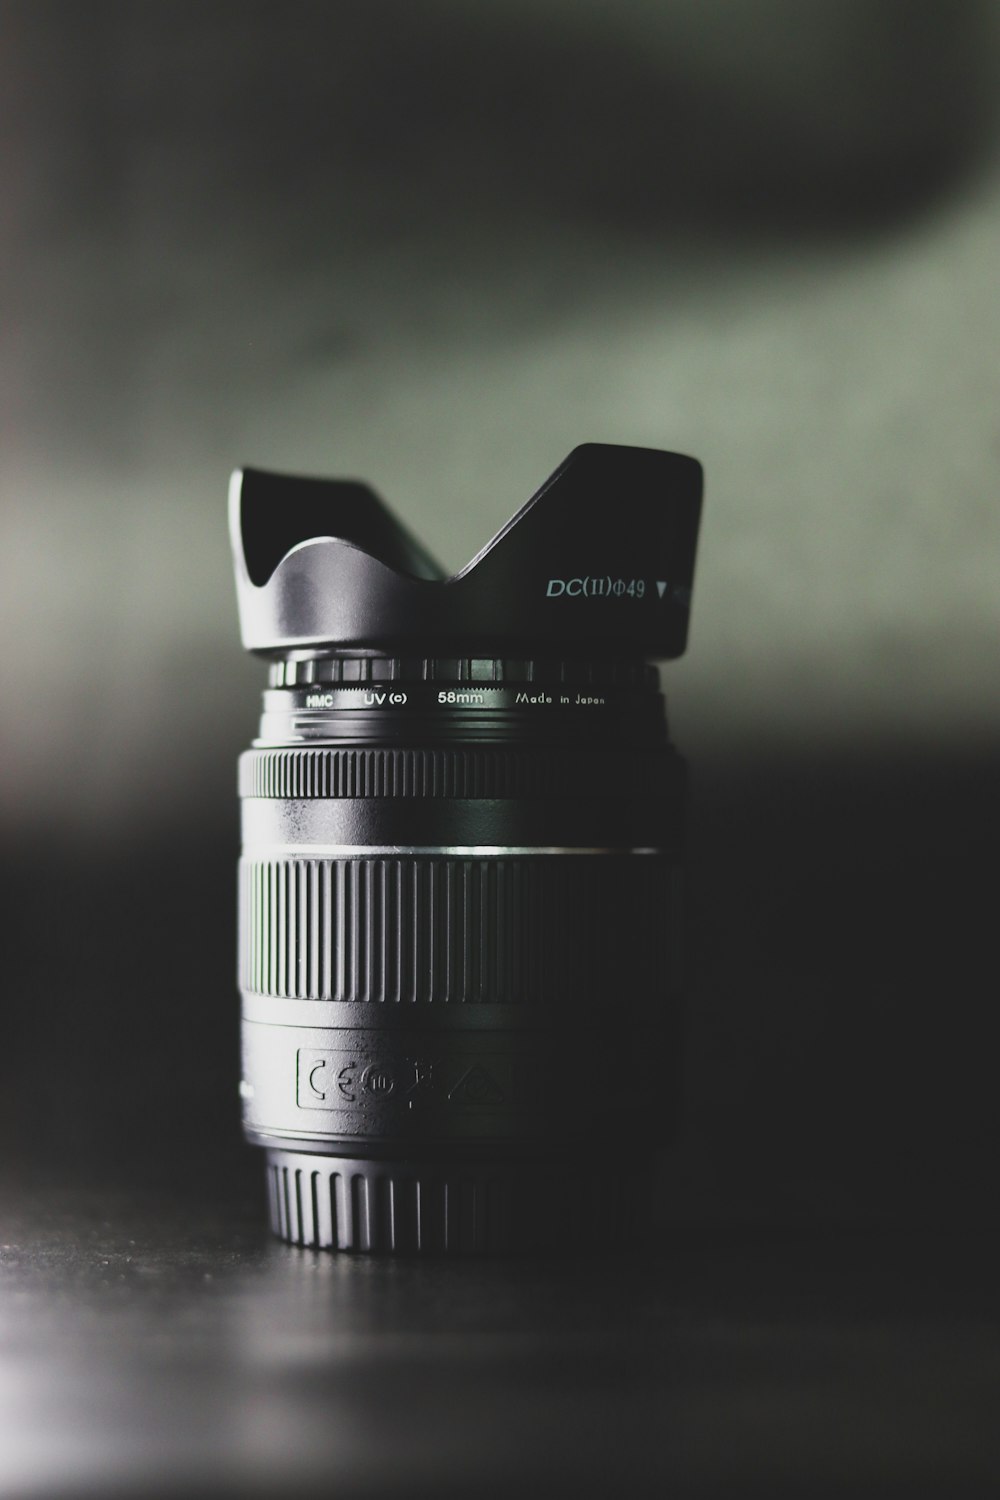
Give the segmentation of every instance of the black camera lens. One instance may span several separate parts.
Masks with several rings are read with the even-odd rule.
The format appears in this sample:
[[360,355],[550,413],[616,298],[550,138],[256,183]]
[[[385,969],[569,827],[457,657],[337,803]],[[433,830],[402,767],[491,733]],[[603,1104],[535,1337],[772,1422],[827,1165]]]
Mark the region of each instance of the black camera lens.
[[685,647],[701,496],[701,467],[691,458],[651,450],[581,446],[465,570],[448,578],[365,485],[240,471],[232,479],[231,517],[244,645],[272,661],[259,737],[239,762],[243,816],[239,956],[243,1012],[243,1108],[247,1139],[265,1148],[272,1229],[293,1244],[365,1252],[485,1252],[630,1244],[651,1205],[656,1149],[668,1138],[676,1114],[684,769],[669,740],[655,659],[678,656]]

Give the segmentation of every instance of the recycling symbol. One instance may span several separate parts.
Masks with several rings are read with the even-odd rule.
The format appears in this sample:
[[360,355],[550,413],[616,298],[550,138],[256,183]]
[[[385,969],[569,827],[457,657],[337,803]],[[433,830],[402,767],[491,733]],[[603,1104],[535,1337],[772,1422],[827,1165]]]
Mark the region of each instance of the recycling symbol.
[[475,1063],[464,1072],[448,1093],[449,1101],[471,1105],[493,1105],[502,1103],[504,1099],[503,1091],[489,1072],[480,1063]]

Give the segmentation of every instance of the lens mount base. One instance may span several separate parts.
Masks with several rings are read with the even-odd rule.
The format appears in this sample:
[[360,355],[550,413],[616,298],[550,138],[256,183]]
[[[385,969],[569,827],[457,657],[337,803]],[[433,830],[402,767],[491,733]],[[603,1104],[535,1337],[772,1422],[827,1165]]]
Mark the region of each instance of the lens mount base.
[[267,1184],[271,1227],[276,1236],[299,1247],[358,1253],[433,1254],[505,1254],[548,1250],[573,1253],[628,1248],[638,1243],[648,1225],[648,1209],[653,1195],[648,1168],[624,1167],[621,1159],[584,1153],[557,1157],[484,1160],[450,1158],[427,1161],[337,1156],[300,1151],[267,1149]]

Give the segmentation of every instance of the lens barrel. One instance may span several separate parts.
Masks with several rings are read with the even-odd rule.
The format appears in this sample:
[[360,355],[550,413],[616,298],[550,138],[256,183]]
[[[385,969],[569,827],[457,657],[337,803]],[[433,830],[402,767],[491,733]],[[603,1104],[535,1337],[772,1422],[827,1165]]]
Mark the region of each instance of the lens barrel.
[[669,740],[656,659],[681,655],[686,643],[701,497],[701,467],[691,457],[588,444],[576,450],[467,567],[448,577],[366,485],[237,470],[230,489],[231,524],[243,644],[271,661],[259,736],[240,761],[243,839],[239,926],[244,1132],[266,1151],[271,1223],[276,1235],[297,1245],[365,1252],[476,1252],[601,1248],[635,1242],[655,1196],[655,1153],[672,1132],[677,1106],[684,767]]
[[653,1148],[669,1133],[676,1102],[678,953],[683,766],[668,742],[657,670],[641,662],[329,657],[274,665],[258,742],[240,761],[244,840],[240,909],[244,1121],[248,1139],[267,1148],[271,1221],[276,1234],[295,1243],[348,1250],[483,1251],[620,1242],[632,1238],[652,1193]]

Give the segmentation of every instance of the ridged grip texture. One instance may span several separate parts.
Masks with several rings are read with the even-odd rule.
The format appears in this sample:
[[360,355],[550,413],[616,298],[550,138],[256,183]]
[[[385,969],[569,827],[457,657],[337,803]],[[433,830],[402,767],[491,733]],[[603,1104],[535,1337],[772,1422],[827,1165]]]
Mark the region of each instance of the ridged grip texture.
[[570,757],[565,750],[435,748],[425,749],[378,747],[374,748],[274,749],[246,751],[240,759],[239,790],[242,797],[278,799],[361,798],[445,798],[449,799],[654,797],[665,793],[671,773],[676,777],[676,758],[661,751],[577,751]]
[[299,1246],[365,1253],[498,1253],[558,1248],[565,1250],[605,1249],[632,1244],[647,1220],[653,1187],[643,1172],[612,1162],[592,1160],[538,1163],[424,1165],[313,1156],[305,1153],[269,1150],[267,1179],[271,1226],[276,1236]]
[[673,976],[664,970],[664,951],[674,956],[676,944],[664,942],[664,924],[671,920],[671,865],[659,856],[581,856],[526,858],[279,858],[241,862],[240,983],[244,990],[285,998],[397,1003],[543,1003],[556,1006],[625,995],[631,1008],[669,987]]

